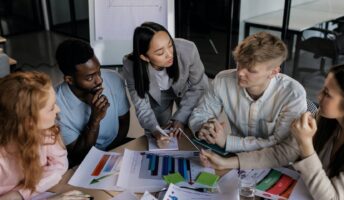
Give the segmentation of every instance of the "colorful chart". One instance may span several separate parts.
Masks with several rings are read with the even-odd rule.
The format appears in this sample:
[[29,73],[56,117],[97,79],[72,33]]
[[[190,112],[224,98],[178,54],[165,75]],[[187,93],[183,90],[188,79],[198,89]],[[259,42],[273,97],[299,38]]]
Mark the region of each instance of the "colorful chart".
[[268,198],[269,197],[271,197],[271,195],[276,195],[281,196],[285,198],[289,197],[290,193],[295,185],[297,180],[296,180],[289,176],[279,171],[272,169],[271,169],[267,175],[257,183],[256,188],[258,190],[262,191],[264,196]]
[[129,189],[134,192],[146,192],[144,191],[155,192],[159,191],[164,187],[166,187],[166,183],[164,177],[178,173],[180,178],[184,181],[179,181],[178,185],[186,187],[197,187],[197,183],[195,181],[198,175],[202,172],[214,173],[213,169],[204,167],[200,164],[198,152],[190,151],[168,151],[150,152],[134,151],[125,149],[117,182],[117,186],[118,186],[124,189]]
[[100,150],[95,147],[92,147],[68,183],[74,186],[88,188],[92,189],[113,190],[121,190],[121,188],[116,185],[117,180],[121,162],[122,158],[121,154],[114,152],[105,152]]
[[96,166],[93,170],[91,174],[93,176],[98,176],[102,173],[108,173],[112,171],[117,162],[119,157],[115,155],[103,155]]
[[145,179],[159,179],[161,180],[163,176],[177,172],[179,172],[186,181],[191,184],[194,182],[195,178],[199,173],[199,171],[196,172],[192,170],[194,163],[188,159],[181,157],[175,157],[168,155],[159,155],[148,153],[142,153],[142,157],[141,166],[139,174],[139,177]]

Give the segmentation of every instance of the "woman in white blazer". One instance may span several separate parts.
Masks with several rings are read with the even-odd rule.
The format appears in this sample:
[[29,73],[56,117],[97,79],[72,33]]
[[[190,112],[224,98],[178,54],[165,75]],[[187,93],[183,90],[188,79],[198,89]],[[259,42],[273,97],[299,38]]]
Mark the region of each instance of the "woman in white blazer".
[[[182,39],[173,39],[165,28],[159,24],[152,22],[146,22],[135,29],[133,39],[133,52],[123,57],[123,76],[126,80],[130,95],[135,108],[138,119],[147,134],[152,134],[157,140],[158,146],[162,146],[168,141],[169,137],[163,137],[158,131],[156,127],[169,128],[172,130],[169,136],[176,136],[180,135],[179,128],[183,129],[193,109],[208,87],[208,81],[207,77],[204,73],[204,67],[199,55],[197,48],[193,42]],[[174,102],[178,105],[175,113],[171,113]]]

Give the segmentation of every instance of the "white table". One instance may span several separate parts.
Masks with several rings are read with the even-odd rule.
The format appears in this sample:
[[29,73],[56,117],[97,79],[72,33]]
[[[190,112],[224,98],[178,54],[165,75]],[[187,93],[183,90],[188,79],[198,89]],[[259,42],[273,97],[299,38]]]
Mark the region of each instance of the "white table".
[[[336,19],[344,15],[344,9],[342,14],[334,12],[318,11],[306,9],[296,7],[292,7],[290,15],[289,28],[288,26],[289,31],[301,32],[322,23],[332,20]],[[250,28],[250,26],[264,26],[268,29],[275,29],[279,30],[282,28],[283,14],[283,10],[280,10],[251,18],[244,20],[245,24],[245,36],[248,36],[248,32],[246,32],[246,27]]]
[[337,13],[343,15],[344,11],[344,1],[342,0],[320,0],[310,3],[302,4],[296,7],[301,8],[306,10],[321,11],[335,13]]
[[0,37],[0,45],[2,45],[2,48],[5,53],[6,48],[5,50],[6,44],[5,44],[7,41],[7,39],[1,36]]

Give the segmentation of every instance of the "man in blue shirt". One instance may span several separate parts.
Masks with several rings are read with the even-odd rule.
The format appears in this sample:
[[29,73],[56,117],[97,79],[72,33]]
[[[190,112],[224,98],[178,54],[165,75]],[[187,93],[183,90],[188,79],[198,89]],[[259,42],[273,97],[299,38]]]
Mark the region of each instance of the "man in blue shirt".
[[126,137],[129,127],[130,114],[129,113],[129,104],[126,94],[124,81],[117,72],[110,70],[100,69],[100,64],[91,47],[88,43],[79,40],[69,39],[60,44],[56,52],[56,59],[60,69],[64,75],[64,82],[57,86],[56,91],[57,103],[61,109],[59,119],[59,123],[63,140],[67,147],[69,161],[71,166],[79,164],[93,145],[102,150],[110,150],[122,144],[127,141]]

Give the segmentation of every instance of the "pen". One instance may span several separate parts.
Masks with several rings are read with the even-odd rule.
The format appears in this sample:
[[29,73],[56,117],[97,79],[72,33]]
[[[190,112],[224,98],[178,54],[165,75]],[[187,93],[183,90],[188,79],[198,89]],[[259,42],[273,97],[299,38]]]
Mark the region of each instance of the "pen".
[[207,192],[207,188],[195,188],[183,186],[179,187],[181,188],[193,190],[200,192]]
[[156,128],[163,136],[170,137],[166,132],[162,129],[161,128],[159,125],[156,125]]

